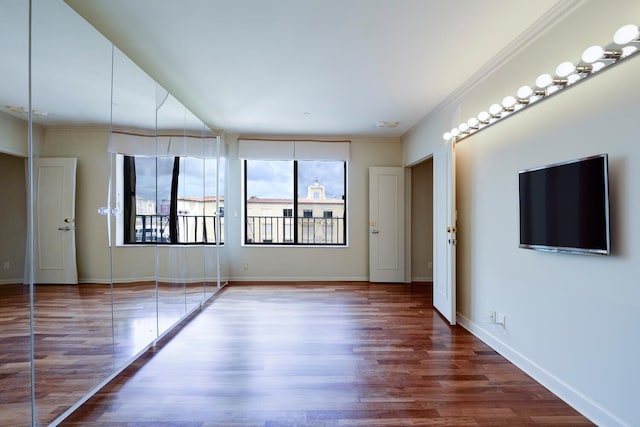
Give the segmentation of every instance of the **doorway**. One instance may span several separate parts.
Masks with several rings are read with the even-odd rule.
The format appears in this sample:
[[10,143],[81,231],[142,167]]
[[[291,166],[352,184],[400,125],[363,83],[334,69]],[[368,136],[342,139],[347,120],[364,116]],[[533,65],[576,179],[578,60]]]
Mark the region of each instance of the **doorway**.
[[421,283],[432,286],[433,280],[433,159],[429,158],[411,167],[411,273],[411,281]]
[[0,168],[2,172],[3,182],[11,184],[0,186],[0,233],[2,237],[0,245],[0,284],[23,284],[23,279],[25,262],[27,218],[27,211],[25,162],[24,158],[0,152]]

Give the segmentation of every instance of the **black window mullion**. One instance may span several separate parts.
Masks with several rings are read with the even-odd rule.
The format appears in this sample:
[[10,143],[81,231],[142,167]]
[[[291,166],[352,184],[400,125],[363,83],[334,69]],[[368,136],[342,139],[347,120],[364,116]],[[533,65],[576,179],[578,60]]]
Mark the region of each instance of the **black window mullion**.
[[136,232],[135,228],[136,222],[136,180],[135,157],[131,156],[124,156],[124,207],[124,243],[136,243]]
[[[247,201],[248,197],[247,188],[247,160],[244,160],[244,196],[245,194],[244,201],[244,215],[245,219],[244,224],[244,228],[245,244],[249,243],[248,242],[248,225],[249,221],[248,216],[248,205]],[[255,235],[254,237],[253,241],[255,239]],[[256,227],[251,227],[254,228]],[[255,230],[254,233],[255,234]]]
[[294,189],[293,200],[293,219],[294,227],[293,244],[299,244],[298,237],[298,229],[297,225],[298,219],[298,164],[295,159],[293,162],[293,185]]
[[178,184],[178,179],[180,167],[180,157],[175,157],[173,166],[171,186],[169,221],[169,225],[170,243],[178,243],[178,226],[177,221],[178,217],[177,210]]
[[345,160],[343,163],[344,167],[343,182],[343,225],[342,227],[343,233],[342,245],[346,245],[347,239],[346,240],[347,234],[347,220],[346,222],[347,214],[347,163]]

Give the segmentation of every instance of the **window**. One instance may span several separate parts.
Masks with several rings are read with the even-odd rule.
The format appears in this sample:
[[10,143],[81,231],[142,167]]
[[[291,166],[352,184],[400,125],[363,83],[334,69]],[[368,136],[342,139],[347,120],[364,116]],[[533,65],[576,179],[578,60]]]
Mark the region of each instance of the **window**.
[[[218,232],[222,244],[224,237],[222,232],[224,217],[224,197],[216,198],[218,169],[224,170],[224,158],[218,164],[215,158],[200,158],[184,156],[166,157],[144,156],[123,156],[123,170],[124,222],[123,243],[128,244],[153,243],[158,244],[215,244]],[[217,211],[219,221],[215,221]]]
[[344,245],[346,241],[346,161],[292,160],[244,160],[245,213],[245,244]]

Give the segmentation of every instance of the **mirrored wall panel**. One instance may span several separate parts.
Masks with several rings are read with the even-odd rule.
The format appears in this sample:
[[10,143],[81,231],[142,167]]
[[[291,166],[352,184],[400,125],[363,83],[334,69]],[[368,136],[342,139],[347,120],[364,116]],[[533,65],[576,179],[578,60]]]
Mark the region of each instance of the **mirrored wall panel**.
[[217,136],[181,104],[61,0],[32,0],[31,36],[29,32],[29,0],[4,1],[0,15],[0,137],[0,171],[4,177],[0,195],[0,309],[0,418],[2,425],[42,426],[61,421],[80,400],[97,389],[197,309],[219,289],[220,246],[223,241],[223,189],[224,153]]
[[156,189],[155,180],[157,164],[155,160],[156,82],[119,50],[113,48],[113,82],[112,129],[109,150],[111,177],[109,209],[103,213],[110,219],[110,245],[112,260],[112,267],[114,331],[114,347],[116,366],[121,366],[142,351],[158,337],[158,320],[156,280],[156,241],[154,237],[156,226]]
[[0,388],[0,419],[4,424],[20,426],[31,425],[31,408],[30,313],[30,287],[24,280],[27,233],[27,205],[28,189],[26,181],[26,172],[28,156],[28,38],[29,18],[27,1],[3,2],[0,17],[0,109],[0,172],[3,184],[0,188],[0,282]]
[[107,378],[114,370],[110,270],[106,221],[97,214],[97,207],[103,205],[107,195],[109,172],[107,146],[109,139],[112,45],[62,1],[32,0],[31,99],[34,122],[32,168],[30,179],[33,186],[33,235],[34,334],[35,412],[37,425],[46,425]]

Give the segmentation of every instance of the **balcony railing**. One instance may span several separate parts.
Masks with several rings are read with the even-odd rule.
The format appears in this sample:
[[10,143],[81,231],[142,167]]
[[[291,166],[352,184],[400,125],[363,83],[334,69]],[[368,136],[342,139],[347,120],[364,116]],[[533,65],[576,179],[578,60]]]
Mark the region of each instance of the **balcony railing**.
[[[301,217],[297,218],[277,216],[246,216],[245,240],[246,244],[279,244],[324,245],[345,245],[345,225],[344,218],[333,217],[329,218],[321,217]],[[296,243],[294,232],[297,227],[297,241]]]
[[[217,230],[215,216],[207,215],[178,215],[177,219],[178,237],[178,241],[172,244],[216,244]],[[136,215],[135,239],[135,243],[146,243],[171,244],[169,232],[169,215]],[[220,243],[224,243],[224,216],[220,216],[220,222],[221,232]]]

